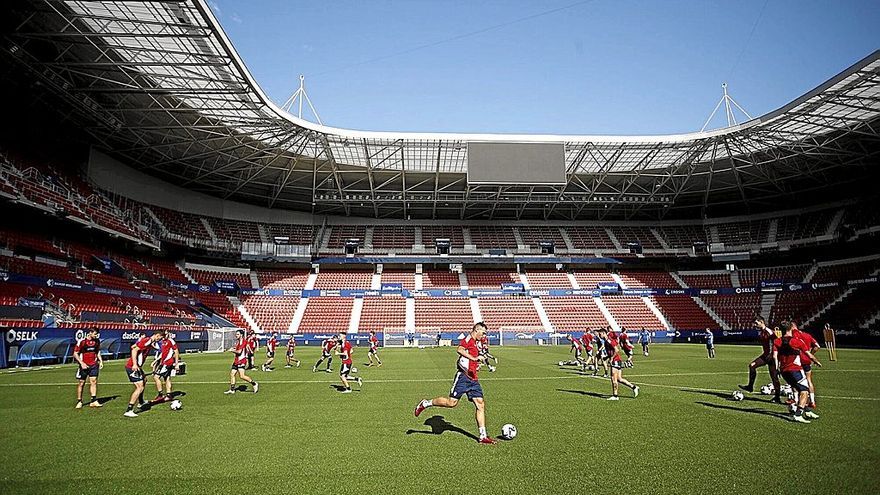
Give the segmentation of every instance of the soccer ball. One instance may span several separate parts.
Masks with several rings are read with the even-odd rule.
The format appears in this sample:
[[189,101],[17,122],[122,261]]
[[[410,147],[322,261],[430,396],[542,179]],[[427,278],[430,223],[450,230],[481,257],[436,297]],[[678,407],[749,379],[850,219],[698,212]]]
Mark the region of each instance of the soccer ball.
[[769,395],[773,393],[773,389],[772,385],[763,385],[760,390],[761,394],[765,395]]
[[788,407],[789,412],[793,414],[797,411],[797,407],[798,407],[797,403],[791,403],[793,404],[789,404]]
[[558,364],[560,367],[563,366],[564,366],[564,361],[559,361]]
[[792,394],[792,387],[787,384],[780,386],[780,390],[781,394],[789,395]]
[[352,367],[351,369],[351,373],[358,373],[358,371],[356,367]]
[[181,410],[183,406],[181,401],[174,399],[170,404],[170,409],[175,411],[180,410]]
[[737,401],[742,401],[744,398],[744,394],[740,391],[734,391],[731,396],[732,400]]
[[517,434],[517,430],[515,426],[511,424],[505,424],[502,428],[502,437],[506,440],[511,440],[515,438]]

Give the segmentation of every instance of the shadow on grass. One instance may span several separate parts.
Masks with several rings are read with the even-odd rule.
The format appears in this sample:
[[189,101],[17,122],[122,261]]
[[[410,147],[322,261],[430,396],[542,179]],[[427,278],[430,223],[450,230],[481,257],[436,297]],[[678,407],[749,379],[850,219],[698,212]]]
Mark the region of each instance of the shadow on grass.
[[[723,399],[733,402],[742,402],[740,401],[733,401],[732,397],[730,393],[701,390],[697,390],[693,389],[684,388],[682,389],[678,389],[682,392],[691,393],[714,396]],[[757,402],[766,404],[771,402],[764,400],[755,397],[745,396],[743,401]]]
[[107,403],[120,397],[119,395],[112,395],[114,396],[100,397],[95,400],[100,404],[103,405]]
[[410,429],[406,431],[406,435],[415,434],[423,434],[440,435],[445,432],[449,431],[461,434],[474,440],[478,440],[478,437],[473,434],[454,425],[445,420],[443,416],[436,415],[425,420],[424,425],[431,427],[430,431],[420,430],[416,430]]
[[[611,396],[609,395],[593,392],[579,390],[563,389],[555,389],[560,392],[583,395],[595,398],[602,399],[606,399]],[[623,399],[628,397],[620,397]]]
[[789,415],[781,412],[777,412],[756,408],[743,408],[720,404],[715,404],[701,401],[697,401],[696,403],[710,408],[727,410],[747,413],[764,415],[786,420],[790,420]]

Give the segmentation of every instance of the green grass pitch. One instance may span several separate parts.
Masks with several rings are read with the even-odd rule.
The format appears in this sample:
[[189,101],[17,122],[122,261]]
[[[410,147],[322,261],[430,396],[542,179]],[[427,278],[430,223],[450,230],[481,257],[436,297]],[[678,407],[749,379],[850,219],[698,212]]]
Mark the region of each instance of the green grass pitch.
[[[821,418],[806,426],[782,419],[782,407],[768,403],[767,396],[753,395],[738,403],[727,397],[746,378],[746,363],[760,352],[758,346],[719,346],[717,360],[706,360],[702,345],[654,345],[649,359],[637,354],[635,368],[624,373],[642,389],[637,400],[623,387],[620,402],[606,402],[611,383],[557,367],[557,362],[568,358],[567,347],[499,347],[492,350],[500,360],[497,373],[481,372],[490,433],[497,436],[503,423],[514,423],[520,432],[515,440],[484,447],[466,435],[476,433],[472,404],[463,402],[455,409],[430,408],[416,419],[411,412],[418,399],[447,395],[454,372],[454,349],[383,349],[383,368],[364,368],[365,350],[356,348],[355,362],[365,382],[363,391],[345,395],[335,391],[339,374],[311,373],[318,348],[299,348],[301,367],[252,373],[262,385],[259,393],[225,394],[231,354],[186,355],[189,374],[176,379],[176,389],[185,392],[182,412],[161,405],[135,419],[122,417],[130,390],[120,361],[108,362],[101,374],[100,397],[119,396],[100,409],[74,410],[74,367],[0,373],[0,493],[265,493],[520,493],[876,493],[880,484],[880,373],[880,351],[840,350],[838,361],[814,372]],[[766,370],[760,371],[758,385],[770,382]],[[148,397],[155,395],[155,388],[148,382]]]

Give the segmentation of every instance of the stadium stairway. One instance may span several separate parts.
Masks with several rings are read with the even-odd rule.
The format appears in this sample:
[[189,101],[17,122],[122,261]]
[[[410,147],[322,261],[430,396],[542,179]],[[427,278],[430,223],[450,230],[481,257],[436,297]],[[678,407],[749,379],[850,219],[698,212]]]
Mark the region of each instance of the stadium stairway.
[[259,280],[255,271],[251,270],[249,273],[249,277],[251,282],[252,288],[256,289],[260,289],[261,287]]
[[[823,307],[814,315],[806,320],[803,324],[804,327],[808,327],[825,313],[838,304],[843,301],[857,289],[853,286],[848,288],[836,298]],[[869,277],[874,277],[880,275],[880,269],[875,269],[870,273]]]
[[[299,300],[288,330],[288,333],[297,333],[306,311],[309,299],[305,297],[299,298]],[[317,273],[310,273],[304,286],[303,290],[313,290],[317,279]]]
[[619,252],[624,251],[623,247],[616,236],[609,227],[605,227],[604,230],[614,246]]
[[[710,307],[698,296],[692,296],[691,299],[702,309],[724,330],[731,330],[730,326]],[[690,288],[689,286],[681,277],[677,272],[669,272],[670,276],[683,288]]]
[[765,320],[770,321],[771,310],[777,299],[776,294],[772,293],[762,293],[760,303],[761,307],[760,314]]
[[651,233],[656,239],[664,251],[671,251],[672,249],[661,234],[653,227],[649,229]]
[[[545,332],[553,332],[554,328],[544,307],[540,298],[541,297],[534,296],[532,300],[535,310],[543,327]],[[526,273],[518,273],[520,280],[526,290],[532,289],[529,281]]]
[[[644,304],[659,321],[664,328],[664,329],[669,330],[670,326],[664,315],[649,297],[641,297],[641,299]],[[611,276],[614,280],[623,289],[629,288],[618,274],[612,272]]]
[[568,234],[567,230],[559,226],[560,235],[563,240],[565,244],[565,247],[568,252],[573,252],[575,249],[571,239]]
[[604,317],[609,323],[612,328],[615,332],[620,332],[621,328],[620,326],[603,302],[600,297],[593,297],[594,301],[597,306]]
[[253,317],[238,297],[232,296],[226,296],[232,306],[236,309],[248,325],[250,329],[256,332],[261,332],[261,330]]

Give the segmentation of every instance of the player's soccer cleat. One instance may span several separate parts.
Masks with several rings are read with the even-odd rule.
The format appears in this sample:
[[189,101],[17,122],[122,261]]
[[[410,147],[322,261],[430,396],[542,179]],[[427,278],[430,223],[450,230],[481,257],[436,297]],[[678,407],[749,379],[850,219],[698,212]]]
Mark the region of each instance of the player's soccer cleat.
[[426,409],[423,405],[423,401],[419,401],[417,405],[414,410],[414,416],[417,417]]
[[360,388],[361,386],[362,388],[363,381],[361,377],[357,377],[357,379],[356,380]]
[[633,394],[634,398],[637,397],[638,397],[639,393],[639,388],[640,387],[636,386],[633,389]]
[[287,369],[292,368],[292,366],[290,365],[285,365],[286,370]]
[[297,368],[300,367],[301,363],[298,361],[297,360],[296,365]]
[[75,406],[75,409],[80,409],[84,406],[83,405],[82,401],[78,401]]
[[233,389],[229,389],[224,392],[224,394],[234,394],[235,392],[235,390]]
[[94,408],[98,408],[102,407],[102,405],[101,403],[97,401],[94,401],[89,403],[89,407]]
[[348,394],[352,393],[352,390],[350,389],[345,389],[340,392],[343,394]]
[[801,415],[793,415],[792,418],[793,421],[805,424],[808,424],[812,422],[806,419]]
[[619,399],[620,398],[616,395],[612,395],[612,396],[606,399],[606,400],[611,401],[618,401]]
[[259,389],[259,385],[257,382],[253,382],[253,393],[257,393]]
[[153,399],[152,403],[153,402],[158,402],[163,401],[164,397],[164,394],[160,393]]
[[743,385],[738,385],[739,388],[750,393],[753,393],[753,386]]
[[819,417],[817,414],[812,411],[805,411],[802,415],[809,419],[818,419]]
[[487,437],[483,437],[478,440],[478,444],[494,445],[498,442],[497,441],[491,438]]
[[137,417],[138,415],[132,410],[127,410],[124,414],[125,417]]
[[324,372],[328,373],[332,373],[332,370],[329,368],[328,368],[324,370],[326,371]]
[[313,374],[315,372],[317,372],[317,367],[315,366],[313,366],[313,371],[312,369]]
[[377,367],[381,367],[382,365],[382,363],[378,363]]

